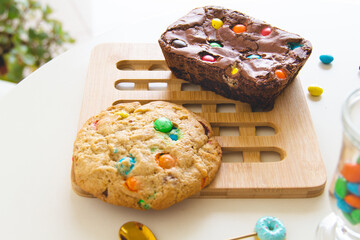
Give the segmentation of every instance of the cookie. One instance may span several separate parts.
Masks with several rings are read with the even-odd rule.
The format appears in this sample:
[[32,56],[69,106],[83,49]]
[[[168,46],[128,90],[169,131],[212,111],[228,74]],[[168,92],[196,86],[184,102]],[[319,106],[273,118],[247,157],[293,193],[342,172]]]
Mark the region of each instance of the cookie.
[[111,107],[97,115],[90,118],[79,131],[74,144],[73,157],[73,181],[84,191],[108,203],[138,209],[164,209],[193,195],[209,184],[214,178],[220,166],[222,154],[221,148],[213,136],[213,132],[208,122],[181,106],[166,102],[157,101],[142,105],[138,102],[121,104]]

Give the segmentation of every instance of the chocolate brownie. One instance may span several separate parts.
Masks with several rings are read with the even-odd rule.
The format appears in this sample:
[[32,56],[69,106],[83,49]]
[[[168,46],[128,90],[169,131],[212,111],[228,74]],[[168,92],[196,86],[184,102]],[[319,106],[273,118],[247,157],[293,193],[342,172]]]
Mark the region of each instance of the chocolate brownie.
[[169,68],[177,78],[183,79],[200,85],[206,89],[211,90],[225,97],[249,103],[254,108],[271,109],[277,96],[292,82],[310,55],[312,50],[311,43],[298,35],[287,32],[260,20],[255,19],[237,11],[214,6],[208,6],[195,9],[168,27],[158,40]]
[[81,190],[112,204],[139,209],[164,209],[198,192],[212,181],[221,163],[222,151],[215,138],[208,122],[181,106],[166,102],[157,101],[142,105],[138,102],[121,104],[111,107],[88,120],[79,131],[74,144],[73,157],[73,180]]

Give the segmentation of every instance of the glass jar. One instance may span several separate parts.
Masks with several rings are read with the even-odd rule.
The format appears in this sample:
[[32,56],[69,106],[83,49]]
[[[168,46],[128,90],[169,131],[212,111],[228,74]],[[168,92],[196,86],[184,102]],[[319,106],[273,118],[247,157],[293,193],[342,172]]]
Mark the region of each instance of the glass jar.
[[360,240],[360,88],[351,94],[346,100],[342,109],[343,136],[342,147],[337,167],[334,174],[329,190],[331,204],[333,212],[328,216],[319,224],[317,232],[317,238],[326,240],[331,239],[353,239]]

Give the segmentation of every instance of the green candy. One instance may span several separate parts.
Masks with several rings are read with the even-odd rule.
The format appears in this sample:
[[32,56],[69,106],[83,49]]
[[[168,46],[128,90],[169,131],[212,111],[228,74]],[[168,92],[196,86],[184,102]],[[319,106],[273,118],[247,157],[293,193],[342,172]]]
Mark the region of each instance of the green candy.
[[164,117],[162,117],[155,120],[154,124],[154,128],[158,131],[166,133],[171,131],[171,130],[173,126],[172,122],[168,119]]
[[335,192],[339,198],[340,196],[341,200],[342,198],[343,200],[347,193],[347,185],[346,187],[347,182],[344,178],[340,177],[336,180],[335,187]]
[[[350,215],[352,219],[355,223],[360,223],[360,209],[355,209],[357,210],[353,210],[350,214]],[[352,221],[351,223],[353,224]]]
[[151,208],[149,204],[147,204],[144,200],[140,199],[138,202],[138,205],[142,208],[146,210],[150,209]]
[[211,42],[210,45],[212,47],[217,47],[221,48],[222,47],[219,43],[215,42]]
[[355,225],[357,223],[352,217],[350,214],[343,212],[342,212],[344,217],[353,225]]

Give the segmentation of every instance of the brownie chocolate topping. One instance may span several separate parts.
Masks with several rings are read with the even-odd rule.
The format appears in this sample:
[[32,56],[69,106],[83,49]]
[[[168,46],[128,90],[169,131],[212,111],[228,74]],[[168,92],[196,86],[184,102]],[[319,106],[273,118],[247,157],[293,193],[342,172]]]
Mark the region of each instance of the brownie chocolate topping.
[[[167,63],[174,75],[179,78],[200,84],[204,87],[226,97],[250,103],[253,107],[272,108],[276,98],[295,77],[310,55],[312,50],[311,43],[298,35],[290,33],[270,25],[263,21],[257,20],[239,12],[214,6],[209,6],[195,9],[169,26],[167,30],[163,33],[159,41]],[[231,29],[238,24],[245,25],[246,31],[237,34]],[[220,28],[216,29],[211,25],[214,18],[222,20],[223,24]],[[280,79],[274,72],[280,68],[286,75],[285,79]],[[203,59],[204,54],[214,57],[216,61],[207,61]],[[180,48],[178,44],[171,43],[182,43]]]

